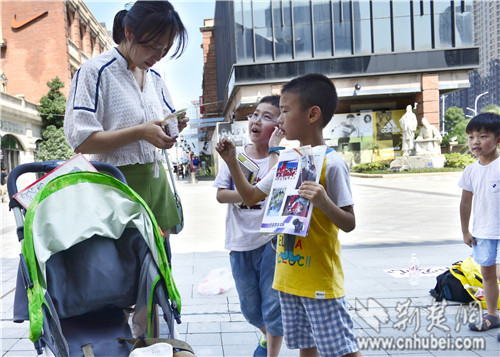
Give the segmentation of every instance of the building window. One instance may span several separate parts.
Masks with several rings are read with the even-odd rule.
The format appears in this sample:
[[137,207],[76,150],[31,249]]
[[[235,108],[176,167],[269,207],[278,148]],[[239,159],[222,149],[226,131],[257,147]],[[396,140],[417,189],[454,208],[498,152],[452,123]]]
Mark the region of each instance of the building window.
[[393,32],[394,40],[394,52],[404,52],[412,50],[412,38],[410,6],[411,2],[397,1],[393,1],[393,22],[394,34]]
[[346,1],[337,0],[332,3],[333,8],[334,22],[334,52],[335,56],[348,55],[352,54],[352,42],[351,19],[351,11],[350,2]]
[[374,51],[376,53],[383,53],[392,52],[392,45],[391,40],[392,36],[391,31],[391,22],[390,13],[391,15],[390,0],[380,0],[382,1],[373,2],[373,29]]
[[432,49],[432,41],[431,20],[430,1],[413,1],[414,32],[415,51]]
[[312,58],[312,39],[311,16],[311,10],[309,1],[293,1],[293,17],[294,29],[295,51],[295,58]]
[[456,3],[455,11],[456,25],[455,36],[456,40],[455,44],[457,47],[473,46],[473,34],[470,30],[472,27],[472,5],[471,0],[467,0],[465,3],[465,8],[463,12],[461,11],[463,7]]
[[370,2],[363,0],[355,0],[353,3],[353,16],[354,38],[354,53],[359,55],[372,53],[372,40],[371,21],[371,17]]
[[253,54],[253,22],[251,9],[252,3],[242,0],[234,2],[235,10],[235,23],[236,31],[237,63],[248,63],[254,61]]
[[263,1],[253,1],[253,14],[255,34],[256,61],[269,61],[273,60],[272,33],[271,6],[271,0]]
[[75,14],[67,7],[67,13],[66,11],[67,19],[67,37],[73,41],[74,41],[73,31],[73,27],[72,27],[74,19]]
[[80,24],[80,49],[84,51],[86,50],[85,36],[86,32],[86,27],[84,24]]
[[324,0],[313,1],[314,36],[314,57],[325,57],[332,56],[333,53],[332,48],[332,27],[331,10],[330,1]]
[[449,1],[434,1],[434,8],[435,40],[435,48],[448,48],[453,46],[452,39],[452,34],[454,29],[452,28],[453,20],[453,16],[451,7]]
[[276,60],[287,60],[292,59],[292,51],[293,47],[292,42],[292,32],[291,9],[291,4],[290,0],[273,0],[272,3],[273,14]]

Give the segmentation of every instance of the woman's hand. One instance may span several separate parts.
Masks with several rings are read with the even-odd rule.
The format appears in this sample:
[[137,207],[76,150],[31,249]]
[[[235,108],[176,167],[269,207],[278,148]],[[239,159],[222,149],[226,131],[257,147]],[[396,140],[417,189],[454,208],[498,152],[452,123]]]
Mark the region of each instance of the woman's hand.
[[149,121],[139,125],[139,127],[142,133],[142,138],[150,143],[156,147],[162,149],[169,149],[174,146],[177,140],[174,138],[167,136],[162,126],[161,125],[162,121],[158,120],[156,121]]
[[283,130],[282,130],[277,126],[276,126],[269,140],[269,147],[275,147],[279,146],[280,143],[283,138],[285,137],[284,134]]
[[189,119],[186,115],[185,111],[184,114],[183,112],[178,120],[178,127],[180,133],[184,128],[188,127],[187,126],[187,122],[188,124]]

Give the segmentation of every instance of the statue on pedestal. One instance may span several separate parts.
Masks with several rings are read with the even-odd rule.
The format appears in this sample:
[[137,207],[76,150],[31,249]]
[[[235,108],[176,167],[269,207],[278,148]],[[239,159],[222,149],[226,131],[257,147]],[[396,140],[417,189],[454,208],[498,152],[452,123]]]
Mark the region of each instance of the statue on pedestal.
[[422,118],[422,126],[420,132],[418,136],[415,140],[415,147],[417,155],[440,155],[441,153],[440,144],[442,140],[442,136],[437,128],[429,123],[426,118]]
[[414,148],[415,132],[417,128],[417,120],[416,116],[412,111],[411,105],[406,106],[406,112],[399,121],[400,125],[402,129],[402,146],[403,156],[407,156],[411,155]]

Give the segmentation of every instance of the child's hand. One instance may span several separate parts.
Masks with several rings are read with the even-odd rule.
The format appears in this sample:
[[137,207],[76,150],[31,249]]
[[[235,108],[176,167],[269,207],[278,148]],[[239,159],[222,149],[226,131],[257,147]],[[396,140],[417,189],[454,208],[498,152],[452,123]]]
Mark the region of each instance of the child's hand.
[[469,233],[464,233],[463,236],[464,243],[470,247],[473,245],[475,246],[477,243],[473,236]]
[[227,138],[222,138],[217,144],[216,146],[216,150],[225,162],[228,163],[232,160],[236,160],[236,148],[234,144],[231,140],[226,137]]
[[284,137],[284,133],[277,125],[274,130],[269,140],[269,147],[275,147],[280,146],[279,144]]
[[324,188],[321,184],[315,182],[309,181],[304,181],[299,188],[298,191],[301,197],[308,199],[314,206],[319,208],[323,211],[327,201],[329,199],[326,192]]

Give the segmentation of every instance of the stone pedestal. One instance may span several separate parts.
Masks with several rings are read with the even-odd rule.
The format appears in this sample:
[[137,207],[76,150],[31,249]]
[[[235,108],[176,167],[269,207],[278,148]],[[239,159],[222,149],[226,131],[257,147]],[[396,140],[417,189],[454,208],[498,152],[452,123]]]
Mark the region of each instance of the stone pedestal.
[[393,162],[392,160],[389,170],[392,171],[397,171],[417,169],[443,168],[445,163],[445,156],[441,154],[437,154],[433,155],[427,155],[405,156],[397,157]]

